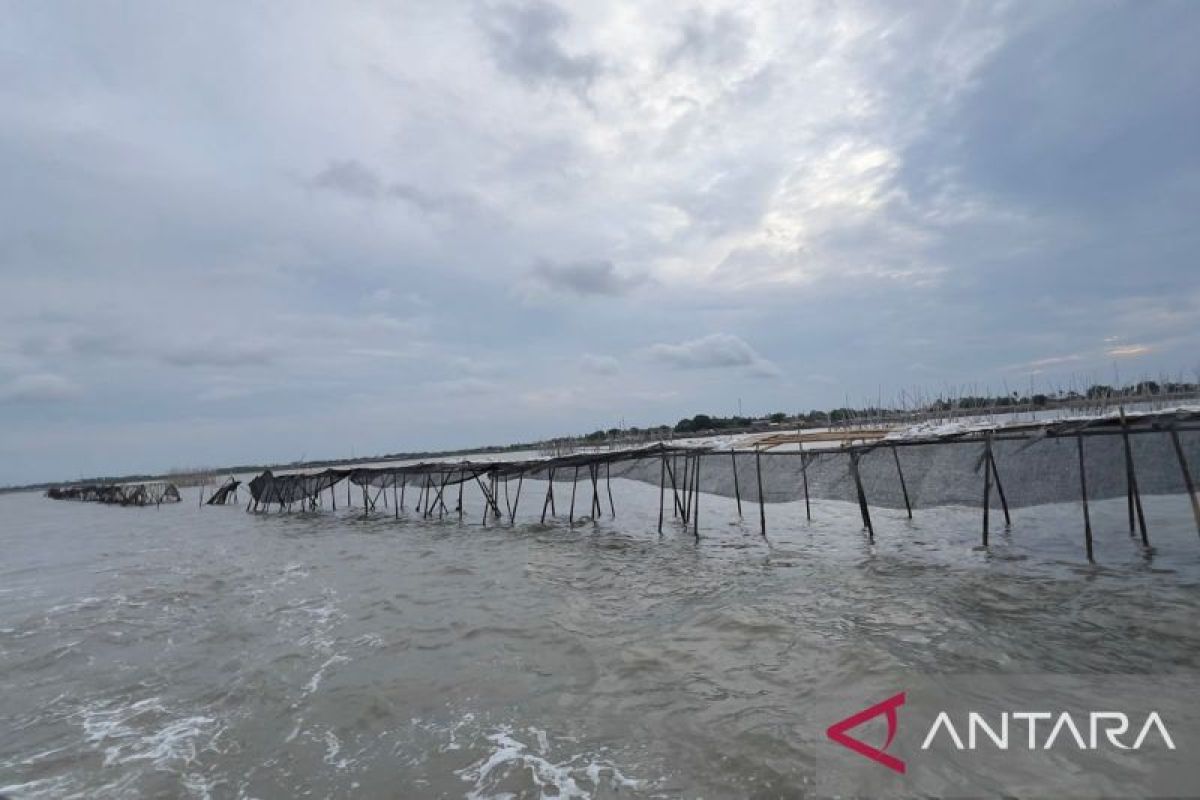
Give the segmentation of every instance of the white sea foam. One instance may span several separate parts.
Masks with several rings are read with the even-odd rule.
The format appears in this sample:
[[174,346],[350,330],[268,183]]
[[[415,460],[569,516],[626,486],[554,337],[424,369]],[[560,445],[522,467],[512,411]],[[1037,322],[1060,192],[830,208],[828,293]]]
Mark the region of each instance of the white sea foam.
[[561,762],[556,763],[545,756],[549,749],[549,738],[545,731],[532,727],[527,729],[537,738],[541,755],[531,752],[528,746],[514,737],[511,727],[503,726],[485,737],[495,747],[489,756],[457,772],[462,779],[473,784],[465,796],[471,800],[513,797],[510,793],[500,792],[495,789],[505,778],[525,770],[544,799],[570,800],[574,798],[588,800],[598,788],[607,787],[613,789],[639,789],[645,782],[628,777],[609,762],[580,754],[573,755]]
[[335,653],[326,660],[311,677],[305,687],[305,694],[311,694],[317,691],[323,679],[328,668],[337,664],[351,661],[348,657]]
[[89,743],[104,748],[104,767],[148,760],[156,769],[169,769],[193,763],[197,757],[199,741],[212,741],[221,731],[216,719],[203,715],[183,716],[171,713],[157,697],[111,708],[82,710],[82,724]]

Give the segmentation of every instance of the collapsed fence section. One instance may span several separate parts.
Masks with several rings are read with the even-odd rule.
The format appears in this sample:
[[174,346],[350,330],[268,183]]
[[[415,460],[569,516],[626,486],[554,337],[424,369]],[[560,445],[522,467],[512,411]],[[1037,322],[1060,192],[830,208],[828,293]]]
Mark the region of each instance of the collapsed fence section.
[[113,505],[132,506],[146,506],[180,502],[181,496],[175,484],[165,481],[152,481],[139,483],[89,483],[49,488],[44,495],[52,499],[96,502]]

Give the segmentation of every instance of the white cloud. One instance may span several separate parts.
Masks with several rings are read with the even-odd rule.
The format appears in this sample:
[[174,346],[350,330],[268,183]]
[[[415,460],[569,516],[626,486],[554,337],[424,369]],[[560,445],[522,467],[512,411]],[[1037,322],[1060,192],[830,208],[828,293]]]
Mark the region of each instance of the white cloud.
[[735,367],[745,368],[748,374],[761,377],[778,377],[783,373],[777,366],[757,353],[751,346],[739,337],[725,333],[715,333],[700,338],[676,344],[661,343],[650,346],[647,351],[651,358],[677,368],[686,369],[728,368]]

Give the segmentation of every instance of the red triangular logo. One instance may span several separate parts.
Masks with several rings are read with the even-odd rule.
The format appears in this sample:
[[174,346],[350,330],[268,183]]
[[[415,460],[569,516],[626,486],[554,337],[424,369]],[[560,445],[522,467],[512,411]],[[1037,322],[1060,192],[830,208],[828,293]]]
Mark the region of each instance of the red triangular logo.
[[[906,695],[903,691],[894,696],[854,714],[834,724],[827,729],[827,734],[830,739],[894,771],[903,774],[907,771],[905,761],[883,752],[891,745],[898,728],[897,708],[905,704]],[[882,714],[886,714],[888,729],[887,739],[882,748],[876,748],[848,735],[847,731]]]

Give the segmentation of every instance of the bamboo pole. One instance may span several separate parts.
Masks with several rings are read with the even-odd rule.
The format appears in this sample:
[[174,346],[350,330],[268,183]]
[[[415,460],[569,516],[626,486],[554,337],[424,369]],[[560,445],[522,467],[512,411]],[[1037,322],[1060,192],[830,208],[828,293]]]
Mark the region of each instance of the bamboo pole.
[[694,474],[695,487],[693,493],[694,497],[693,522],[693,533],[696,541],[699,541],[698,525],[699,523],[699,503],[700,493],[699,489],[701,456],[697,453]]
[[551,500],[553,489],[553,480],[554,472],[552,468],[549,472],[548,479],[547,493],[544,499],[543,508],[541,514],[541,524],[545,524],[546,512]]
[[660,499],[658,515],[658,532],[661,536],[664,515],[665,493],[666,465],[666,455],[660,457]]
[[994,454],[994,450],[990,450],[989,454],[990,468],[992,472],[998,496],[1001,502],[1005,520],[1005,528],[1011,528],[1011,519],[1008,504],[999,473],[996,461]]
[[606,461],[605,464],[606,478],[606,486],[608,497],[610,504],[610,516],[615,519],[615,505],[613,501],[613,497],[611,485],[611,475],[610,462]]
[[991,482],[992,472],[990,466],[992,440],[989,435],[985,440],[985,452],[983,461],[984,473],[983,512],[982,537],[982,545],[986,548],[989,544],[989,520],[990,502]]
[[1194,484],[1180,440],[1177,429],[1172,428],[1170,434],[1184,480],[1185,488],[1188,494],[1197,528],[1198,533],[1200,533],[1200,500],[1198,500]]
[[1094,562],[1092,527],[1091,527],[1086,480],[1086,472],[1084,454],[1083,436],[1077,436],[1077,442],[1081,495],[1085,527],[1085,543],[1088,562]]
[[891,448],[898,474],[908,517],[911,521],[913,517],[912,509],[904,475],[898,455],[897,449],[893,446]]
[[569,525],[573,526],[573,516],[575,504],[576,490],[579,467],[576,465],[574,469],[574,473],[569,515]]
[[598,485],[598,464],[594,463],[590,465],[590,470],[593,490],[591,508],[591,516],[594,523],[600,515],[600,503]]
[[730,452],[733,474],[736,502],[737,500],[737,511],[740,518],[742,515],[742,506],[740,494],[740,489],[738,473],[737,469],[736,452],[732,450]]
[[762,483],[761,460],[761,449],[755,448],[755,460],[759,507],[760,509],[760,526],[761,534],[765,539],[766,535],[765,503]]
[[850,454],[850,471],[856,487],[858,501],[863,523],[869,534],[869,540],[872,544],[874,540],[873,526],[870,515],[869,509],[860,475],[859,464],[859,453],[852,451]]
[[1125,455],[1127,478],[1127,499],[1128,503],[1130,536],[1134,535],[1134,521],[1135,511],[1143,545],[1149,546],[1147,529],[1136,478],[1134,463],[1128,429],[1128,425],[1123,406],[1119,410]]
[[673,498],[674,503],[673,508],[673,516],[680,516],[681,506],[678,489],[675,477],[675,472],[672,467],[672,462],[676,459],[672,456],[672,461],[665,461],[666,470],[672,484]]
[[522,470],[519,474],[518,486],[516,492],[516,497],[515,497],[511,512],[511,517],[510,521],[515,525],[515,519],[519,504],[523,483],[524,472]]
[[813,461],[807,452],[803,452],[803,444],[800,442],[802,480],[804,493],[806,517],[807,521],[812,521],[809,491],[809,484],[807,476],[807,467]]

